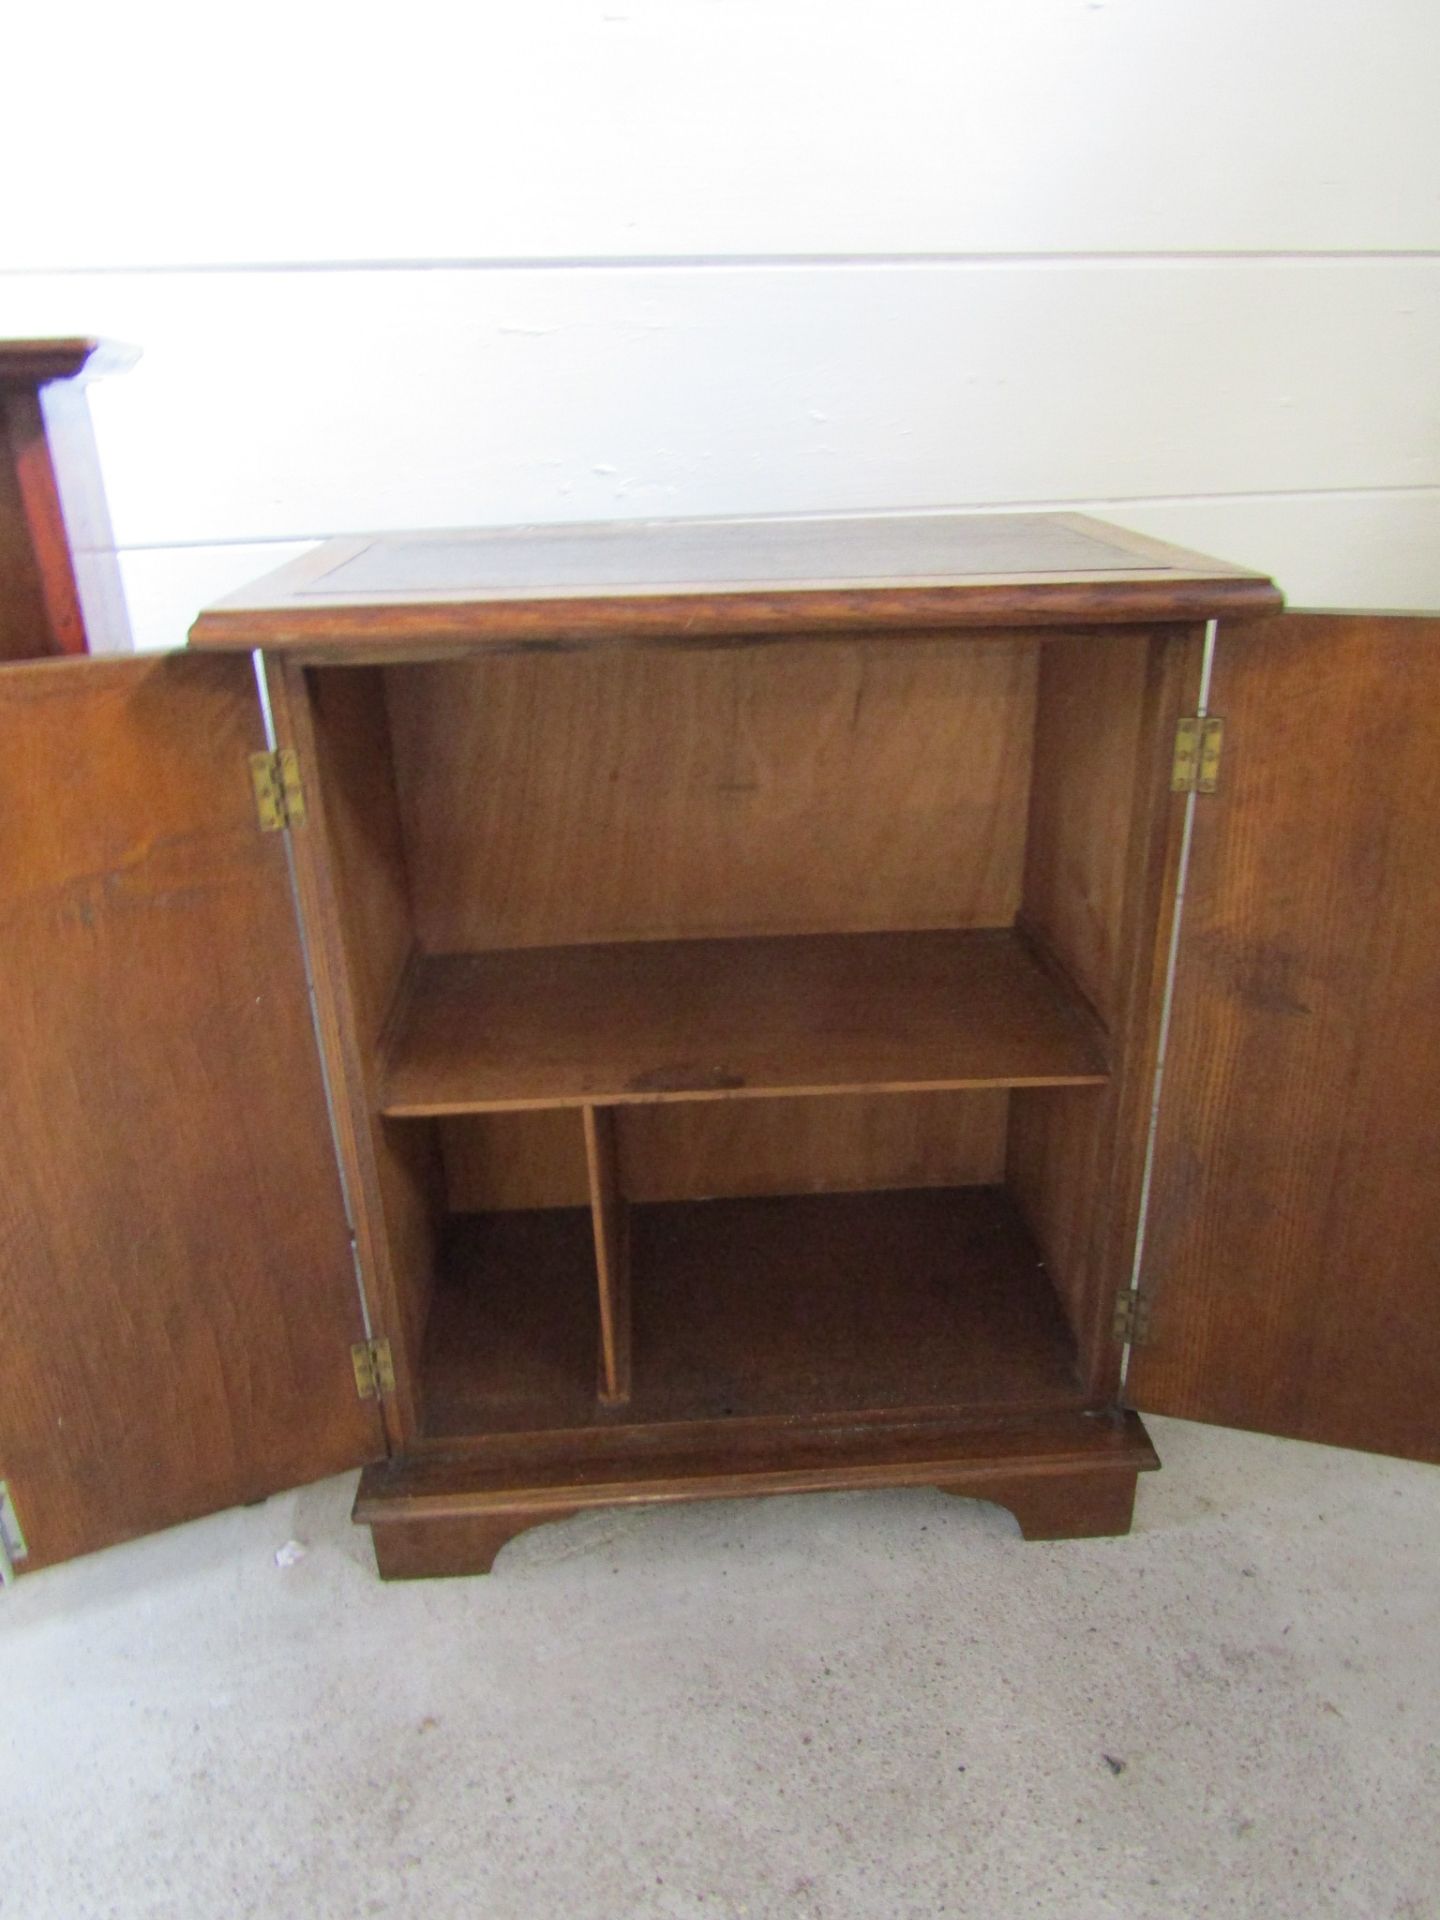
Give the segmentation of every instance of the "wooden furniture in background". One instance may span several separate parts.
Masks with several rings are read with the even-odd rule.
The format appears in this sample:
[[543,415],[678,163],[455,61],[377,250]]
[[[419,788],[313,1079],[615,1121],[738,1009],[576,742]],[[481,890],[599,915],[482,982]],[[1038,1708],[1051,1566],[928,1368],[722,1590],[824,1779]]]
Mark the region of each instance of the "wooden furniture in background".
[[[516,1531],[590,1507],[842,1487],[933,1486],[1006,1504],[1029,1537],[1123,1532],[1150,1450],[1137,1406],[1440,1459],[1440,1195],[1429,1094],[1440,1060],[1440,867],[1431,854],[1440,621],[1280,615],[1267,580],[1089,523],[1043,517],[922,515],[551,530],[339,543],[201,617],[195,655],[0,666],[0,964],[8,1009],[0,1062],[9,1156],[0,1247],[9,1316],[0,1352],[0,1563],[28,1567],[364,1462],[358,1507],[387,1576],[482,1570]],[[1207,656],[1224,739],[1217,780],[1196,725]],[[266,745],[246,652],[263,648],[276,738]],[[1148,1145],[1172,952],[1175,996],[1153,1149]]]
[[48,655],[127,651],[131,645],[127,615],[83,387],[84,379],[128,365],[134,355],[87,340],[0,341],[0,661]]

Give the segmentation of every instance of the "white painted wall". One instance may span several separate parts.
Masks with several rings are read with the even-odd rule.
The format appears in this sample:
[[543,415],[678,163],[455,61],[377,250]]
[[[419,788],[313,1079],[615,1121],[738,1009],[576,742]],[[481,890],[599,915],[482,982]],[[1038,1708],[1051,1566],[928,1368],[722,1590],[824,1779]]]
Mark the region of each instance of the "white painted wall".
[[1440,606],[1440,6],[1428,0],[774,0],[543,0],[336,6],[259,0],[240,11],[85,0],[6,23],[7,60],[43,82],[10,89],[0,133],[0,228],[0,334],[95,331],[142,346],[137,368],[91,392],[133,619],[143,645],[175,644],[202,602],[326,534],[378,527],[758,510],[1021,504],[1076,506],[1273,571],[1299,605]]

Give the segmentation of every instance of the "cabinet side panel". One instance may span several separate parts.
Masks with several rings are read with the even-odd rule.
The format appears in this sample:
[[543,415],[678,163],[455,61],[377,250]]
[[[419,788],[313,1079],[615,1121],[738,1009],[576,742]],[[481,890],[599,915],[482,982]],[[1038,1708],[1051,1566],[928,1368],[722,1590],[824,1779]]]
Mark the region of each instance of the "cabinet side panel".
[[1035,759],[1020,927],[1090,1001],[1109,1033],[1111,1079],[1104,1089],[1013,1094],[1006,1177],[1042,1250],[1077,1340],[1092,1391],[1113,1391],[1120,1351],[1108,1339],[1114,1295],[1128,1283],[1142,1187],[1145,1148],[1183,831],[1184,798],[1169,791],[1175,722],[1197,699],[1203,631],[1177,628],[1056,640],[1044,648],[1038,694]]
[[[712,1102],[627,1107],[616,1112],[622,1190],[636,1202],[999,1183],[1004,1176],[1007,1094],[1004,1089],[970,1092]],[[442,1121],[450,1206],[458,1211],[582,1205],[587,1200],[586,1171],[579,1116],[575,1111],[541,1110]]]
[[321,1030],[330,1074],[338,1136],[373,1330],[391,1341],[398,1391],[387,1413],[398,1439],[418,1430],[417,1363],[431,1299],[442,1175],[434,1129],[428,1125],[394,1126],[379,1119],[378,1076],[384,1031],[404,987],[414,946],[408,874],[398,816],[383,675],[362,667],[304,670],[288,665],[270,668],[270,684],[278,738],[299,752],[308,819],[294,837],[296,873],[310,944]]
[[1009,636],[955,644],[942,638],[692,651],[657,649],[601,654],[518,655],[388,669],[397,771],[421,943],[428,952],[709,936],[1009,925],[1019,898],[1037,644]]
[[1106,1106],[1103,1089],[1016,1090],[1011,1097],[1005,1177],[1039,1246],[1077,1341],[1085,1330],[1087,1301],[1094,1268],[1089,1240],[1094,1228],[1101,1124]]
[[1149,638],[1145,633],[1051,640],[1042,651],[1036,709],[1035,744],[1022,906],[1025,923],[1058,959],[1108,1027],[1113,1024],[1120,1001],[1127,867],[1139,731],[1143,722]]
[[376,1125],[374,1142],[377,1188],[385,1227],[393,1290],[392,1300],[375,1313],[376,1324],[391,1340],[400,1400],[396,1413],[404,1423],[397,1437],[406,1439],[415,1432],[419,1413],[416,1391],[420,1360],[434,1292],[444,1204],[444,1173],[437,1132],[432,1123],[380,1121]]
[[1130,1397],[1156,1410],[1314,1440],[1440,1461],[1440,866],[1436,835],[1440,811],[1440,620],[1404,617],[1291,615],[1220,631],[1211,706],[1226,722],[1220,790],[1198,802],[1157,1149],[1143,1287],[1152,1299],[1149,1340],[1134,1353]]
[[382,675],[377,669],[351,668],[313,671],[306,678],[314,758],[323,790],[323,819],[341,924],[339,930],[354,998],[355,1035],[369,1067],[411,956],[413,941],[409,884],[399,823]]
[[0,1286],[6,1306],[0,1353],[0,1476],[10,1481],[34,1567],[349,1467],[382,1450],[377,1409],[357,1398],[349,1351],[363,1324],[321,1081],[282,836],[258,831],[246,757],[263,745],[250,661],[178,656],[21,665],[0,671],[0,1078],[7,1160],[0,1188]]

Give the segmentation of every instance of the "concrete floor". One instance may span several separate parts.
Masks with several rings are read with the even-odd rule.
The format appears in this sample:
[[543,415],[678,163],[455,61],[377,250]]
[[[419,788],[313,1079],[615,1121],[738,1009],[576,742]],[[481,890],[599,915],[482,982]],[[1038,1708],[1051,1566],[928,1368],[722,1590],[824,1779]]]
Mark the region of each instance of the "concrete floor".
[[[1024,1546],[999,1510],[925,1492],[811,1497],[583,1517],[512,1543],[491,1579],[382,1587],[365,1536],[347,1525],[350,1480],[334,1481],[38,1575],[1,1598],[0,1912],[37,1920],[127,1917],[465,1916],[465,1920],[994,1917],[1351,1916],[1440,1916],[1440,1471],[1155,1420],[1165,1471],[1143,1482],[1135,1534],[1123,1541]],[[293,1536],[309,1551],[280,1568],[274,1552]]]

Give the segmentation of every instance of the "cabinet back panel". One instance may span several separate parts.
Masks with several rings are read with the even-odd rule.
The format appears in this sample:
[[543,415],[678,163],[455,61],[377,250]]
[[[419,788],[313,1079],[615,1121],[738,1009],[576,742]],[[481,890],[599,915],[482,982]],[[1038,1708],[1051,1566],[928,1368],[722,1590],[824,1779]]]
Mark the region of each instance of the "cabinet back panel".
[[397,778],[419,943],[430,952],[703,936],[1009,925],[1016,911],[1023,865],[1037,645],[1024,636],[955,643],[926,637],[900,646],[887,642],[510,657],[407,665],[386,670]]
[[[626,1197],[637,1202],[897,1188],[998,1184],[1003,1179],[1008,1093],[1002,1089],[955,1093],[859,1095],[627,1107],[616,1111],[621,1187]],[[587,1205],[586,1160],[579,1112],[544,1109],[440,1121],[450,1209],[458,1213]]]

